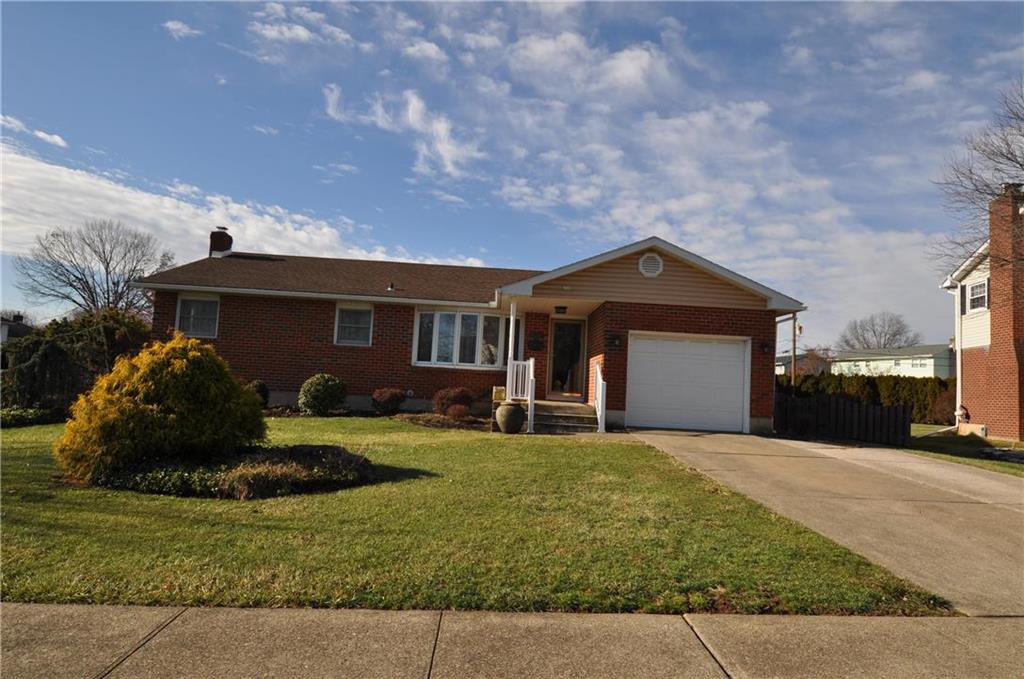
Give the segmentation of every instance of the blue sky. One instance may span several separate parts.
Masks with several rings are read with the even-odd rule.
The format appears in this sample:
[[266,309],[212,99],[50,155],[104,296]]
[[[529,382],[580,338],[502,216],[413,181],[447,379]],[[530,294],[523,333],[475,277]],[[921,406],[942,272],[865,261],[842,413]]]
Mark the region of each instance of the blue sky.
[[929,242],[952,225],[933,182],[962,137],[988,121],[999,90],[1022,72],[1024,8],[1021,4],[406,4],[4,3],[2,7],[3,219],[3,306],[24,305],[13,285],[9,254],[26,251],[35,236],[50,227],[109,217],[154,232],[182,263],[202,256],[210,227],[227,224],[242,250],[551,268],[651,235],[661,236],[805,301],[806,343],[831,343],[847,319],[882,309],[903,313],[930,341],[944,341],[953,329],[949,299],[936,285],[942,276],[926,253]]

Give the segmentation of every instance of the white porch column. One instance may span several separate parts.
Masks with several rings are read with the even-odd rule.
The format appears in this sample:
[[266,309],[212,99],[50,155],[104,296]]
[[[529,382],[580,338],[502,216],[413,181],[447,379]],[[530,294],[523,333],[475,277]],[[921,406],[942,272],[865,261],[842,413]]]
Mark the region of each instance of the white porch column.
[[512,392],[512,364],[514,359],[515,331],[515,323],[517,307],[514,297],[510,302],[510,313],[508,327],[507,348],[506,393],[506,398],[511,398]]

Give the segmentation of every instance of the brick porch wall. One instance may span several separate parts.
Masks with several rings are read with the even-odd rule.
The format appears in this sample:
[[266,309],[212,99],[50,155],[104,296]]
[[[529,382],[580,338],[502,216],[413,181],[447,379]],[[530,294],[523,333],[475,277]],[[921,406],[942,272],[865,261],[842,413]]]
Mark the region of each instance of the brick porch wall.
[[[588,320],[588,358],[591,368],[588,390],[588,401],[593,402],[594,392],[593,365],[601,361],[608,386],[607,407],[611,410],[624,410],[626,403],[628,336],[629,330],[751,337],[751,393],[750,414],[751,418],[771,418],[774,410],[774,367],[776,324],[776,315],[771,311],[606,302],[592,312]],[[612,346],[608,341],[611,334],[620,339],[620,346]],[[763,343],[768,345],[768,352],[760,350]]]
[[[412,305],[374,304],[372,347],[338,346],[334,344],[335,302],[326,300],[221,295],[218,338],[210,341],[240,379],[262,379],[271,390],[295,392],[310,375],[321,372],[333,374],[345,380],[351,395],[368,395],[381,386],[413,390],[416,398],[431,398],[438,389],[455,386],[467,387],[480,396],[489,398],[491,387],[505,385],[506,369],[475,370],[412,366],[412,345],[415,310]],[[177,293],[158,291],[155,299],[153,325],[155,338],[164,338],[175,325]],[[532,324],[528,314],[526,321],[527,333]],[[539,371],[543,360],[537,354]]]

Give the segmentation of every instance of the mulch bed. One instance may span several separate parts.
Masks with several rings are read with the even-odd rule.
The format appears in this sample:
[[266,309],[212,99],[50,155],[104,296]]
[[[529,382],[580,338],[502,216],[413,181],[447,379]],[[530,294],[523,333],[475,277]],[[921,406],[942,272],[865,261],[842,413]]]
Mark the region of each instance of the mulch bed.
[[490,420],[486,418],[473,417],[458,419],[435,413],[402,413],[394,416],[394,419],[409,423],[431,428],[456,429],[484,431],[490,431]]

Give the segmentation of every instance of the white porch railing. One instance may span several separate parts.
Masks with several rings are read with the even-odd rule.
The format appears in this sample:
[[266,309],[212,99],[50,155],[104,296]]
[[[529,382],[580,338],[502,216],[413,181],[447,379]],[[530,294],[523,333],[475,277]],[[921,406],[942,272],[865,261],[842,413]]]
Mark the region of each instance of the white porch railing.
[[527,404],[527,433],[533,433],[534,429],[535,401],[535,391],[536,383],[534,374],[535,360],[531,358],[525,361],[510,361],[508,369],[506,390],[508,400],[525,400]]
[[598,433],[606,433],[606,398],[607,384],[603,377],[602,367],[600,363],[595,363],[595,391],[594,404],[598,421]]

